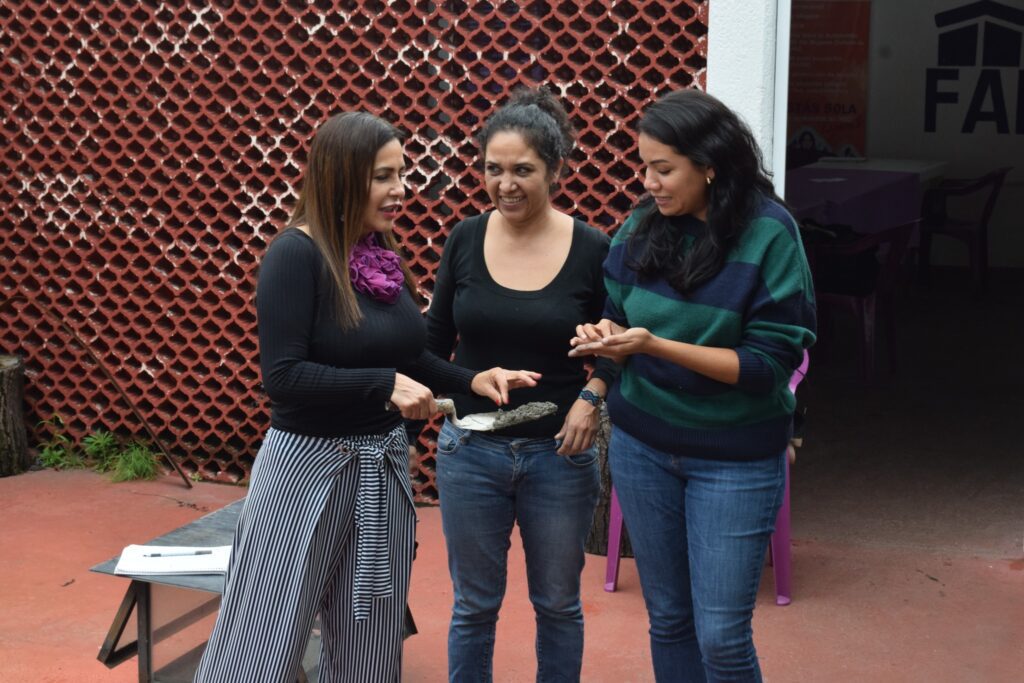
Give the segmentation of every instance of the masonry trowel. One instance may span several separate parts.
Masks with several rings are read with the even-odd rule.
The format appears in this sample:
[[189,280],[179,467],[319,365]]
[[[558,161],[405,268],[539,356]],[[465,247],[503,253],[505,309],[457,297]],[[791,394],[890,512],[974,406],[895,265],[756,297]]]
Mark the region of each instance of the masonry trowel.
[[438,411],[448,416],[453,425],[462,429],[474,431],[492,431],[535,420],[555,413],[557,409],[556,404],[549,402],[530,402],[511,410],[501,410],[469,414],[461,418],[457,416],[454,401],[447,398],[441,398],[436,400]]

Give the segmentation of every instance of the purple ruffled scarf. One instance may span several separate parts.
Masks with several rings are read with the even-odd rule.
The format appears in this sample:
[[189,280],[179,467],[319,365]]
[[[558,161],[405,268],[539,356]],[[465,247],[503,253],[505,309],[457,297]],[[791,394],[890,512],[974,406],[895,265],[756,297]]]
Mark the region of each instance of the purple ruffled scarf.
[[399,299],[404,282],[404,274],[401,268],[399,255],[379,245],[374,232],[366,234],[353,248],[349,258],[349,274],[354,288],[378,301],[394,304]]

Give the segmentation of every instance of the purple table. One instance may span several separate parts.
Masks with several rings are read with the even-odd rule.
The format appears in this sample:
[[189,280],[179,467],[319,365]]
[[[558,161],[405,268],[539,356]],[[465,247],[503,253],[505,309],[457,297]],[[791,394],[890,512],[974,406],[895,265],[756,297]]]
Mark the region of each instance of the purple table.
[[811,219],[823,224],[835,223],[848,225],[861,234],[876,232],[915,220],[920,217],[921,189],[918,175],[911,172],[883,171],[855,168],[825,169],[804,167],[787,171],[785,197],[798,220]]

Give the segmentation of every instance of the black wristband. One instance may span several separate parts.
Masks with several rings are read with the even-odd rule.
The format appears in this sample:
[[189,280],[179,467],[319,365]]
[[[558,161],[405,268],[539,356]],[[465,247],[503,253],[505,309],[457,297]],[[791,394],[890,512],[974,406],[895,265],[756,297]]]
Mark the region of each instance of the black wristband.
[[589,389],[585,388],[580,391],[578,398],[583,400],[595,407],[599,409],[603,399],[600,395]]

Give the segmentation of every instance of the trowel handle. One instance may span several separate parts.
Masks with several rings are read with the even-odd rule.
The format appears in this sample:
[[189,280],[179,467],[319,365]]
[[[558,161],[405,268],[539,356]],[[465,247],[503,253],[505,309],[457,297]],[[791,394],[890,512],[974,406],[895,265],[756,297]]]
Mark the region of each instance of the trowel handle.
[[[456,416],[454,400],[449,398],[437,398],[436,403],[437,409],[440,413],[454,417]],[[392,412],[398,411],[398,407],[390,401],[386,401],[384,404],[385,411]]]
[[453,399],[447,398],[438,398],[436,401],[436,405],[439,412],[453,417],[456,415],[455,406]]

